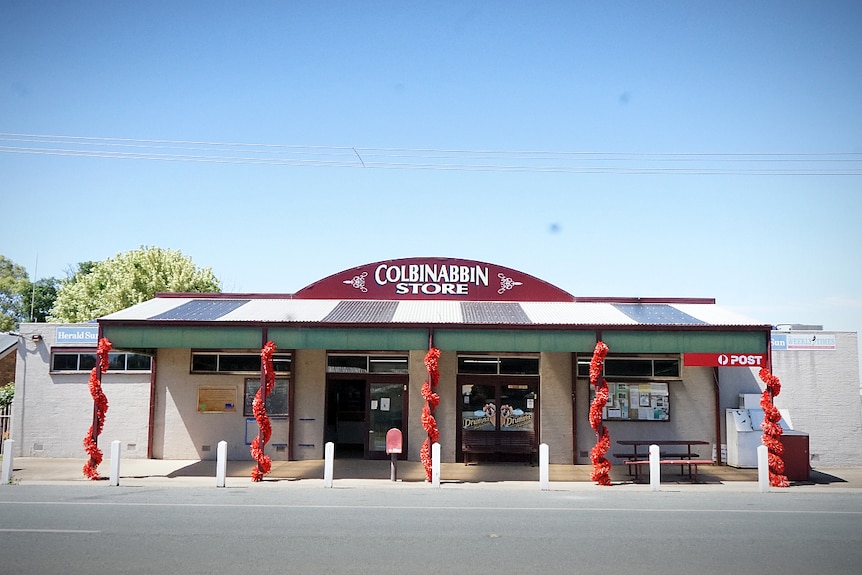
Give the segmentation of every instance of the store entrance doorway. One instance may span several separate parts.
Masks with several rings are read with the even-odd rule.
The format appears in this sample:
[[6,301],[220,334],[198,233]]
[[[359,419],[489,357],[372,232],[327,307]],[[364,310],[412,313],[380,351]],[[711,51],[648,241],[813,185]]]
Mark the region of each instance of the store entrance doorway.
[[474,439],[481,445],[483,455],[492,456],[499,461],[519,460],[523,458],[524,444],[537,448],[539,424],[539,405],[538,400],[539,378],[533,377],[458,375],[459,394],[458,399],[461,409],[461,422],[457,429],[457,444],[456,461],[464,461],[464,445],[472,443]]
[[401,430],[405,448],[400,458],[407,459],[407,379],[403,376],[342,376],[330,377],[327,381],[325,420],[325,442],[334,442],[336,458],[386,459],[385,444],[386,433],[393,427]]

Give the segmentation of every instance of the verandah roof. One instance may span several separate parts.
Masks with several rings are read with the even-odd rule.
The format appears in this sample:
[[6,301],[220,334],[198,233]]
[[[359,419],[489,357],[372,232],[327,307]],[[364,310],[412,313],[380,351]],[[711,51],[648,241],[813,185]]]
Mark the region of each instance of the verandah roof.
[[166,294],[98,320],[104,332],[117,347],[140,349],[166,347],[207,348],[260,348],[263,338],[271,339],[282,349],[397,350],[426,349],[433,333],[434,346],[447,350],[503,352],[591,351],[598,333],[618,353],[662,353],[705,352],[766,353],[770,327],[718,306],[708,300],[624,301],[523,302],[352,300],[312,300],[249,294]]
[[144,322],[154,325],[176,322],[217,324],[232,323],[315,324],[321,327],[350,324],[359,325],[399,324],[425,325],[530,326],[578,327],[615,326],[669,327],[678,326],[703,327],[770,327],[712,303],[660,302],[639,303],[621,302],[514,302],[355,300],[309,300],[248,295],[214,294],[188,295],[184,297],[164,295],[101,318],[100,323]]

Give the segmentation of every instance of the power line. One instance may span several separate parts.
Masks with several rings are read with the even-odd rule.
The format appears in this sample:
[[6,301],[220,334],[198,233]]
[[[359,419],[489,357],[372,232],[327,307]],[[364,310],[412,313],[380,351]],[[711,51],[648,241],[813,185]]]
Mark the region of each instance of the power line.
[[779,153],[730,152],[706,153],[624,152],[523,150],[490,150],[299,145],[119,138],[11,133],[0,133],[0,153],[112,159],[300,167],[361,168],[408,170],[618,174],[727,175],[862,176],[862,153],[850,152]]

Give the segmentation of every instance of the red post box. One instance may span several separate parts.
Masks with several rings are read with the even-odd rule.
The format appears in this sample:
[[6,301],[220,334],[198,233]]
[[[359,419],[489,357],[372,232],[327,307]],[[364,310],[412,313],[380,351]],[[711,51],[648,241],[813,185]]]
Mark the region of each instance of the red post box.
[[387,432],[386,439],[386,454],[398,454],[402,453],[402,431],[396,428],[392,428]]
[[396,428],[392,428],[387,432],[386,439],[386,451],[391,457],[391,473],[390,475],[391,481],[396,481],[397,477],[397,460],[398,454],[402,453],[402,431]]

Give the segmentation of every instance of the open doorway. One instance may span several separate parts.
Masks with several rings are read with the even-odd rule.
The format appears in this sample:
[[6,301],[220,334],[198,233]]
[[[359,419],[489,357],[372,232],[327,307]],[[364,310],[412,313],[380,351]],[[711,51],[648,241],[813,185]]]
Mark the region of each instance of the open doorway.
[[386,434],[392,428],[401,429],[405,449],[399,458],[407,459],[407,377],[400,375],[363,375],[347,375],[331,376],[327,379],[325,421],[325,442],[332,442],[335,446],[335,458],[353,458],[382,459],[390,457],[386,454]]
[[327,388],[325,426],[325,442],[334,442],[336,457],[341,458],[361,458],[365,457],[366,427],[366,391],[367,385],[365,379],[333,379],[328,379]]

